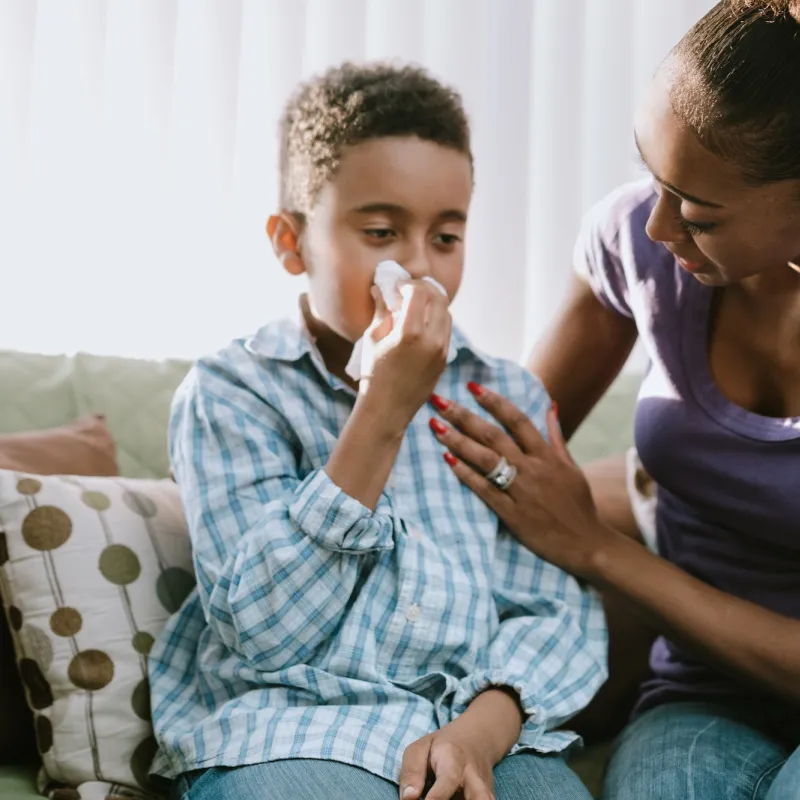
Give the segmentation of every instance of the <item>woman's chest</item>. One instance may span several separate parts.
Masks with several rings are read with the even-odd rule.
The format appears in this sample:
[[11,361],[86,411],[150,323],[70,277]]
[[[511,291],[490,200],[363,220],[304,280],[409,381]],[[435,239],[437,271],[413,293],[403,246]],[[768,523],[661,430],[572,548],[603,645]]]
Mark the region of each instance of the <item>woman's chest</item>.
[[708,355],[711,373],[720,392],[732,403],[761,416],[777,418],[800,417],[800,314],[793,313],[793,309],[777,307],[773,313],[768,314],[751,309],[734,294],[717,293],[712,303],[709,322]]
[[697,526],[704,529],[713,538],[734,533],[788,549],[800,557],[800,438],[759,440],[748,434],[749,417],[724,417],[724,409],[698,403],[694,396],[673,395],[669,397],[648,390],[648,380],[643,386],[636,414],[635,433],[637,448],[645,468],[657,483],[671,494]]

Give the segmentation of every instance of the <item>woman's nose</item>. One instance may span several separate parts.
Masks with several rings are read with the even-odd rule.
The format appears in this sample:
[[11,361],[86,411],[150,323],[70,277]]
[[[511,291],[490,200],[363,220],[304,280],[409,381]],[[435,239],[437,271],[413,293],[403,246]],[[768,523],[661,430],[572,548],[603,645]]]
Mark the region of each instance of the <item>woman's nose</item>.
[[667,196],[667,192],[661,189],[655,205],[651,212],[646,225],[646,232],[651,241],[663,243],[684,243],[692,239],[680,223],[680,199]]

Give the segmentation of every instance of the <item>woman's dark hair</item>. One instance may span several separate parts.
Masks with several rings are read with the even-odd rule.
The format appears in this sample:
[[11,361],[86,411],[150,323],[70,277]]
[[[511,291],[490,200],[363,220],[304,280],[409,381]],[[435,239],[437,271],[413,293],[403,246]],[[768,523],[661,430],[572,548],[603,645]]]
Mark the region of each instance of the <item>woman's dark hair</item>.
[[672,63],[677,71],[673,86],[673,105],[681,121],[693,130],[708,150],[739,165],[746,180],[755,185],[788,180],[800,180],[800,0],[722,0],[688,32],[673,52]]

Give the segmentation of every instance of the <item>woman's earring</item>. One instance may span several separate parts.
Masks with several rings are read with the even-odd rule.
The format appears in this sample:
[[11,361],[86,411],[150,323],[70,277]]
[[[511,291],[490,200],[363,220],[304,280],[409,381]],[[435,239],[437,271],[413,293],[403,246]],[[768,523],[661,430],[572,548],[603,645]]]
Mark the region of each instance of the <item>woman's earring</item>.
[[792,269],[799,273],[800,273],[800,258],[796,259],[798,260],[788,262],[788,266]]

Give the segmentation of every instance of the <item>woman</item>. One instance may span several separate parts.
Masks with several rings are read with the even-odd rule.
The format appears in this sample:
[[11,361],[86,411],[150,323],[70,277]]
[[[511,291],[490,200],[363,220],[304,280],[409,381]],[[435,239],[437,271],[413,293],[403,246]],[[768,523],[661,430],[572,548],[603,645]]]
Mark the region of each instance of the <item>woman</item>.
[[[632,601],[660,635],[651,652],[652,679],[643,684],[632,722],[618,739],[605,783],[608,800],[752,798],[800,799],[800,394],[800,0],[724,0],[683,38],[659,71],[634,121],[638,145],[653,180],[618,190],[588,215],[576,249],[576,280],[566,306],[532,363],[555,399],[548,446],[519,411],[495,394],[477,388],[478,401],[511,435],[453,404],[442,415],[452,424],[440,440],[456,458],[454,472],[498,513],[526,546],[582,578]],[[569,457],[556,421],[557,407],[564,436],[572,434],[618,373],[639,336],[652,362],[638,400],[635,430],[640,458],[658,485],[658,556],[600,521],[585,477]],[[517,469],[517,478],[505,493],[486,479],[502,456]]]

